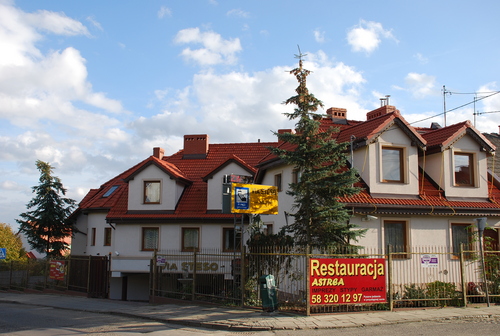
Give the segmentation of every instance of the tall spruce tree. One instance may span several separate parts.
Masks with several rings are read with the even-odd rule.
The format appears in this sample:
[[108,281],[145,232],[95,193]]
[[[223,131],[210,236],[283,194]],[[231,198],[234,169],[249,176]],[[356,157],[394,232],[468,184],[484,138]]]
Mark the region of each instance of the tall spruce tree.
[[20,231],[24,233],[31,247],[41,253],[45,253],[47,258],[62,256],[64,251],[68,249],[68,245],[64,240],[72,235],[72,223],[68,222],[68,218],[77,203],[73,199],[62,197],[66,194],[66,190],[58,177],[53,176],[53,167],[48,163],[38,160],[35,165],[40,172],[39,184],[31,188],[36,195],[27,205],[27,208],[33,210],[20,214],[21,220],[16,220],[20,225]]
[[306,78],[311,72],[303,68],[302,57],[305,55],[299,54],[299,67],[289,71],[297,78],[299,85],[296,90],[297,95],[291,97],[283,103],[296,105],[293,113],[284,113],[291,120],[297,120],[295,127],[296,133],[275,133],[279,140],[291,144],[290,149],[272,148],[272,152],[280,157],[286,164],[294,166],[300,177],[297,183],[291,183],[287,194],[294,196],[293,223],[287,225],[285,230],[294,235],[295,244],[304,248],[311,250],[315,249],[323,251],[330,250],[344,251],[346,247],[355,247],[350,243],[355,241],[364,234],[365,230],[358,229],[348,221],[352,215],[338,199],[343,196],[352,196],[360,191],[352,185],[358,180],[355,170],[347,168],[347,157],[346,152],[348,143],[337,143],[333,134],[339,130],[335,128],[322,129],[320,120],[324,115],[317,113],[318,109],[323,107],[323,103],[310,93],[306,85]]

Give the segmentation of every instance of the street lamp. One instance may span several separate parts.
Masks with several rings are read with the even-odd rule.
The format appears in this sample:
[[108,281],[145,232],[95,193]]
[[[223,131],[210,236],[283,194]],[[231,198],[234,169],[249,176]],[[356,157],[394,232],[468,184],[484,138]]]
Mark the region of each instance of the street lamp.
[[483,218],[478,218],[476,219],[476,223],[478,230],[479,235],[480,253],[481,262],[482,270],[482,276],[484,281],[485,287],[485,291],[487,303],[487,306],[490,307],[489,293],[486,275],[484,258],[483,243],[483,235],[486,224],[487,218],[485,217],[481,217]]

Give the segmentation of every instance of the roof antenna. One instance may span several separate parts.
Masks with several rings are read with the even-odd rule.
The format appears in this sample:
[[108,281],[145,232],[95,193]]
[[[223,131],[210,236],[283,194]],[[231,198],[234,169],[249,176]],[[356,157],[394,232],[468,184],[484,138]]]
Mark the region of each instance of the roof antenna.
[[302,58],[308,55],[306,54],[302,54],[300,48],[300,47],[301,46],[297,45],[299,52],[298,56],[296,53],[294,56],[299,59],[299,67],[302,68]]

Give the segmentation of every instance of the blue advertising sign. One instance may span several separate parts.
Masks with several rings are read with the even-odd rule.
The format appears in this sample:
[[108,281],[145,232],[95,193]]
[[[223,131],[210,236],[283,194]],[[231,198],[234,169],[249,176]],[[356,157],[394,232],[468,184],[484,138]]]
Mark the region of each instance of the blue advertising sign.
[[238,210],[246,210],[250,209],[250,201],[249,188],[247,187],[235,187],[235,201],[234,208]]

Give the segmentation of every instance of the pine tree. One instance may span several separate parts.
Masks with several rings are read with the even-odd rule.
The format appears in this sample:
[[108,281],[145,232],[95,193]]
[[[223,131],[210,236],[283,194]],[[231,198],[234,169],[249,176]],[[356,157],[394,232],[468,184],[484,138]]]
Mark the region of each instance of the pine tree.
[[297,173],[300,177],[298,183],[291,183],[286,193],[294,197],[293,223],[287,225],[286,230],[294,236],[295,245],[310,249],[344,251],[346,247],[353,247],[350,241],[355,241],[364,234],[365,230],[356,229],[349,221],[351,214],[337,198],[354,195],[360,190],[352,185],[358,180],[354,169],[346,169],[347,161],[346,150],[349,143],[337,143],[334,139],[335,128],[323,129],[320,121],[323,116],[317,112],[319,108],[323,108],[323,103],[310,93],[306,85],[306,78],[311,72],[303,68],[302,53],[299,57],[299,67],[289,71],[297,78],[299,85],[296,90],[297,95],[291,97],[283,103],[296,105],[293,113],[284,113],[291,120],[298,119],[295,128],[296,133],[275,133],[279,140],[292,145],[290,149],[272,148],[272,152],[280,157],[286,164],[294,166]]
[[27,205],[27,208],[32,210],[19,215],[24,220],[16,220],[20,225],[20,231],[24,233],[31,247],[41,253],[46,253],[47,258],[61,256],[68,248],[68,244],[63,240],[72,235],[72,224],[67,220],[77,202],[69,198],[61,197],[66,194],[66,190],[58,177],[53,176],[53,167],[48,163],[38,160],[35,165],[40,172],[39,184],[31,188],[36,195]]

